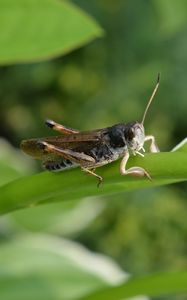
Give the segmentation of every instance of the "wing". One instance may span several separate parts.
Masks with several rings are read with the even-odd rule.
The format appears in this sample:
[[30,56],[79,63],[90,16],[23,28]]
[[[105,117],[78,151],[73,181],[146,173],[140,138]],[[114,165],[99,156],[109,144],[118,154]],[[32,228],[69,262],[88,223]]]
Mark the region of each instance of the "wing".
[[103,142],[103,135],[106,130],[107,129],[98,129],[100,130],[91,131],[76,133],[77,134],[62,135],[51,137],[30,139],[28,140],[23,140],[21,144],[21,148],[24,152],[33,157],[39,159],[43,159],[45,155],[44,151],[38,145],[42,142],[46,142],[54,146],[65,150],[66,149],[73,150],[71,151],[82,153],[86,153]]
[[47,141],[54,142],[62,142],[66,143],[83,142],[97,142],[102,139],[103,129],[99,129],[101,130],[89,131],[81,132],[74,134],[65,135],[63,134],[59,136],[43,138]]

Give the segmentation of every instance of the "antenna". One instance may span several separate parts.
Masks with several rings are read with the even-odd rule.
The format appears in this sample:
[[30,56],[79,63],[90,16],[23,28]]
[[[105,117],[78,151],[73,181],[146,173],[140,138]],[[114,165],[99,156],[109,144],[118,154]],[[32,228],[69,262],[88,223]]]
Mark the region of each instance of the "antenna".
[[160,73],[158,73],[157,82],[155,87],[149,100],[145,110],[144,113],[143,118],[141,124],[144,124],[145,119],[147,112],[149,108],[156,93],[159,86],[160,80]]

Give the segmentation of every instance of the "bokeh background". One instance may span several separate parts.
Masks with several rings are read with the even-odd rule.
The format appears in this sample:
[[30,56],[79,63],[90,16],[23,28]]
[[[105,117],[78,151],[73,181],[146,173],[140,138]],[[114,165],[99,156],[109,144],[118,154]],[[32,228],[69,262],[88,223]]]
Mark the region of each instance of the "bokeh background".
[[[84,130],[106,127],[121,122],[140,121],[147,102],[155,85],[158,72],[161,72],[161,81],[159,89],[145,122],[146,133],[155,135],[161,151],[168,151],[186,137],[187,119],[187,2],[183,0],[179,1],[159,0],[124,0],[113,1],[109,0],[74,0],[73,2],[82,8],[95,18],[105,30],[105,36],[65,56],[45,62],[0,67],[0,128],[2,160],[11,160],[21,174],[30,174],[41,171],[41,165],[18,152],[21,139],[45,136],[54,134],[44,124],[44,119],[49,118],[73,128]],[[175,270],[187,267],[187,204],[185,183],[127,193],[120,197],[114,197],[95,199],[87,199],[76,205],[71,204],[66,210],[60,211],[61,204],[48,205],[14,213],[1,219],[0,239],[4,244],[21,233],[35,232],[48,233],[55,236],[68,238],[82,244],[93,251],[105,254],[112,258],[126,271],[132,274],[145,274],[158,271]],[[6,173],[7,180],[15,175]],[[179,297],[174,299],[186,299],[184,295]]]

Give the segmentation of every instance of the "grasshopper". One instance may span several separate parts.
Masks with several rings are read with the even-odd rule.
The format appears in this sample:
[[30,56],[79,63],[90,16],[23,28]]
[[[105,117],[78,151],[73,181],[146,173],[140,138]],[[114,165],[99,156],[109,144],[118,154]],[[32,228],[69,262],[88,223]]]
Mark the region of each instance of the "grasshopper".
[[143,152],[145,152],[144,146],[144,142],[150,141],[150,152],[159,152],[159,149],[156,143],[153,135],[145,135],[144,125],[145,117],[159,86],[159,73],[157,82],[145,109],[142,120],[141,122],[134,122],[118,124],[105,128],[88,131],[81,131],[66,127],[51,120],[46,120],[46,125],[50,128],[59,132],[61,135],[50,137],[29,139],[21,141],[21,149],[26,153],[36,159],[42,160],[44,169],[51,171],[60,171],[74,167],[80,166],[83,171],[94,176],[98,179],[98,187],[103,179],[101,176],[95,173],[95,169],[121,158],[120,171],[121,175],[128,175],[140,177],[146,176],[147,178],[151,180],[150,174],[143,168],[136,166],[127,169],[126,167],[130,154],[144,156]]

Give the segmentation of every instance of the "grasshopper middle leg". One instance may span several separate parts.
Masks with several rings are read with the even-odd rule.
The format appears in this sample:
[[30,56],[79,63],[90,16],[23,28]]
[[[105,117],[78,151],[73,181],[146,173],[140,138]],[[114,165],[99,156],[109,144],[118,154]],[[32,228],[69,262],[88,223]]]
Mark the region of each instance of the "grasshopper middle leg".
[[155,153],[160,152],[160,151],[156,143],[155,138],[154,136],[150,135],[149,135],[145,137],[145,142],[150,141],[151,141],[150,148],[150,152]]
[[99,187],[103,180],[103,178],[94,172],[94,169],[89,169],[85,167],[81,167],[83,171],[87,172],[87,173],[96,177],[97,177],[98,181],[97,187],[98,186]]

